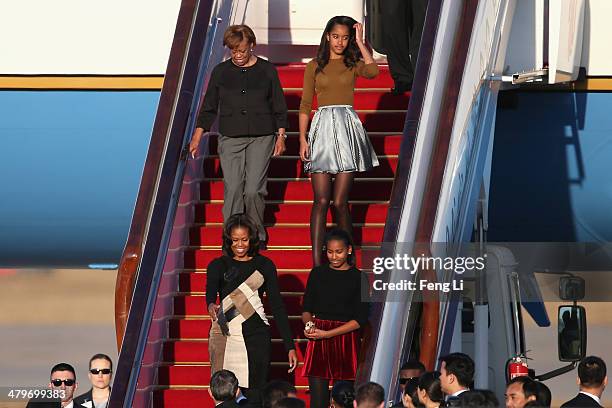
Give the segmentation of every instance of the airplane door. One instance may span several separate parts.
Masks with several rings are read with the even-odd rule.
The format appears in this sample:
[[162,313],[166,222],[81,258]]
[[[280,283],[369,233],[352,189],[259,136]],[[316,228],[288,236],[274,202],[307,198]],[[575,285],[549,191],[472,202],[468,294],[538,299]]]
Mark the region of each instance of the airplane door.
[[548,2],[549,27],[548,44],[549,63],[548,78],[549,84],[572,81],[577,79],[581,62],[585,4],[585,0],[556,0]]

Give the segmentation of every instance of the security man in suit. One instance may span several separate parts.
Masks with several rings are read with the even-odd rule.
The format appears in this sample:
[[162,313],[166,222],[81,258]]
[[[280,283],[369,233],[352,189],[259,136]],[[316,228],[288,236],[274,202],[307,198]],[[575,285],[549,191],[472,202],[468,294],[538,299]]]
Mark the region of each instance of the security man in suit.
[[65,363],[56,364],[51,370],[50,381],[48,387],[59,394],[60,398],[54,399],[33,399],[28,402],[26,408],[73,408],[74,406],[73,396],[78,386],[76,379],[76,373],[72,365]]
[[605,363],[601,358],[594,356],[587,356],[579,363],[577,383],[579,387],[579,395],[561,405],[561,408],[582,407],[602,407],[601,402],[601,397],[608,381],[606,371],[606,367]]

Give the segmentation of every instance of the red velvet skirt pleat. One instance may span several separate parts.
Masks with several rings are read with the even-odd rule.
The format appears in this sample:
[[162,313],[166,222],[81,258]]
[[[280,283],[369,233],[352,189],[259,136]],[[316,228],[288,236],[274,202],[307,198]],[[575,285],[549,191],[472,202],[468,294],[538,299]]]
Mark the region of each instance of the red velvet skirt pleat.
[[[355,380],[357,368],[357,360],[359,344],[359,331],[357,330],[345,334],[327,339],[315,340],[309,340],[307,345],[305,358],[302,375],[306,377],[316,377],[334,380]],[[314,322],[317,328],[324,330],[330,330],[340,326],[346,323],[341,321],[323,320],[314,318]]]

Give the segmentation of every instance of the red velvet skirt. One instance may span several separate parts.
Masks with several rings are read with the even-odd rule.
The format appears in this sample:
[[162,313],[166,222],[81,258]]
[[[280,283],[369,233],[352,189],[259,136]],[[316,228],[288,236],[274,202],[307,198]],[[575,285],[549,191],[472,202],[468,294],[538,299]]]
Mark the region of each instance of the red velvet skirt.
[[[302,375],[306,377],[316,377],[333,380],[355,380],[357,368],[357,360],[359,344],[359,331],[356,330],[345,334],[327,339],[313,340],[308,341]],[[323,320],[314,318],[314,322],[317,328],[324,330],[331,330],[344,324],[345,322],[329,320]]]

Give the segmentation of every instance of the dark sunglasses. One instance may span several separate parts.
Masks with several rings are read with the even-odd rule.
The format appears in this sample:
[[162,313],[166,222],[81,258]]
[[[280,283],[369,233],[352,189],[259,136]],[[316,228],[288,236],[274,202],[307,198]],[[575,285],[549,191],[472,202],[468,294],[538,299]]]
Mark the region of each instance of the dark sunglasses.
[[71,379],[67,379],[63,380],[59,379],[54,379],[50,382],[56,387],[60,387],[62,384],[63,383],[67,386],[72,386],[75,384],[75,380]]
[[103,369],[91,369],[89,370],[91,374],[96,375],[97,375],[100,373],[107,375],[111,373],[112,371],[111,369],[107,368]]
[[400,384],[404,385],[410,381],[413,377],[409,377],[411,378],[400,378],[399,381]]

